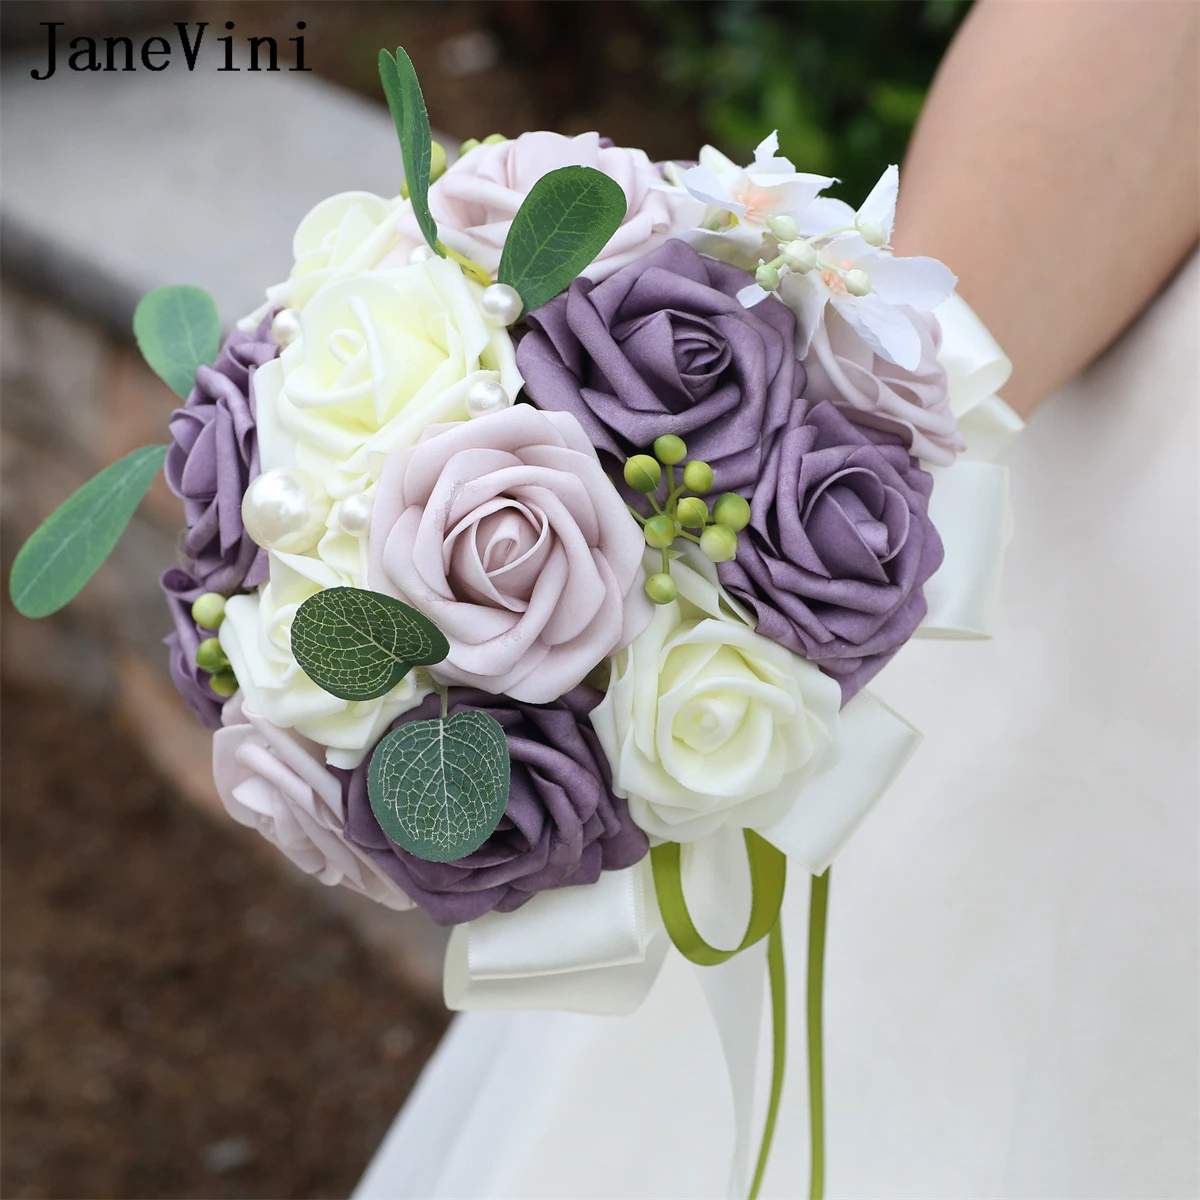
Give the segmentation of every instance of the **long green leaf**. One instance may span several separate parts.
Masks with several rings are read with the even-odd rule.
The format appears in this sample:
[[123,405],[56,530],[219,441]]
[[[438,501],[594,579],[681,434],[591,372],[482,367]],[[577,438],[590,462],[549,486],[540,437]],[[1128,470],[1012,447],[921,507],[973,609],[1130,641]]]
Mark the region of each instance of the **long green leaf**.
[[291,650],[302,669],[320,687],[343,700],[358,701],[374,700],[392,690],[414,666],[438,663],[450,652],[446,638],[429,619],[409,605],[380,593],[349,587],[333,587],[314,594],[299,606],[291,627]]
[[510,763],[504,730],[495,718],[480,711],[465,711],[449,717],[401,724],[381,741],[373,753],[368,773],[368,794],[371,807],[387,836],[414,855],[430,862],[452,862],[478,849],[495,830],[504,813],[509,795]]
[[386,99],[400,139],[406,180],[415,218],[430,247],[443,258],[445,253],[438,243],[438,229],[427,203],[431,168],[431,131],[425,103],[413,63],[402,47],[397,48],[394,56],[381,49],[379,56],[379,73]]
[[63,607],[85,586],[111,552],[165,460],[167,446],[147,446],[132,452],[88,481],[44,521],[18,552],[10,576],[10,593],[16,609],[27,617],[45,617]]
[[203,289],[186,284],[156,289],[142,298],[135,311],[133,324],[136,341],[147,363],[180,397],[186,398],[192,389],[197,368],[202,365],[211,365],[219,354],[221,333],[219,316],[213,298]]
[[551,171],[536,182],[515,215],[504,246],[498,272],[498,282],[510,285],[520,294],[526,311],[538,308],[561,292],[590,264],[623,222],[627,209],[625,194],[616,180],[590,167],[568,166]]

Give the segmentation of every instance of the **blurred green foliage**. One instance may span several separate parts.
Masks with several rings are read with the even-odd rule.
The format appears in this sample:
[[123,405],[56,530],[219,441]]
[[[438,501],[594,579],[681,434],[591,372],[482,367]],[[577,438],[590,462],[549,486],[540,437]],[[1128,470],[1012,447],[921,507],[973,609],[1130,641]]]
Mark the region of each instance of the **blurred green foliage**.
[[793,160],[799,170],[837,176],[842,182],[830,192],[857,203],[863,198],[888,163],[899,163],[936,67],[971,2],[964,0],[641,0],[641,8],[661,39],[660,61],[665,79],[684,103],[696,103],[714,144],[739,162],[748,162],[756,144],[773,129],[779,130],[781,152]]

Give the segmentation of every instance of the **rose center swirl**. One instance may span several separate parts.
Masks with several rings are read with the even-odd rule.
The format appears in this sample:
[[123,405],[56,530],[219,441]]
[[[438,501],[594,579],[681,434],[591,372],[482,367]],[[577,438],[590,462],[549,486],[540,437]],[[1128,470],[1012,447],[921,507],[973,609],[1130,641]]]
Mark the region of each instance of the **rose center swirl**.
[[545,565],[552,541],[549,521],[538,507],[507,496],[498,496],[475,510],[455,526],[446,536],[443,551],[447,577],[456,595],[489,604],[497,604],[517,613],[525,611],[537,579]]

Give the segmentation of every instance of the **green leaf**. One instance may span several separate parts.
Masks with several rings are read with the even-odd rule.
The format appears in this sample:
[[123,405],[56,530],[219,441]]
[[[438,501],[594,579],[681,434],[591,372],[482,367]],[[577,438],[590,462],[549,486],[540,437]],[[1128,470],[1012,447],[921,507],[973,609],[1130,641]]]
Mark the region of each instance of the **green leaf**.
[[348,587],[334,587],[316,593],[299,606],[291,627],[291,650],[302,669],[319,686],[336,697],[351,701],[373,700],[392,690],[414,666],[438,663],[450,652],[446,638],[427,617],[401,601],[376,592]]
[[464,711],[449,717],[401,724],[381,741],[373,753],[368,773],[368,794],[372,810],[388,837],[415,856],[431,862],[452,862],[478,849],[498,826],[507,805],[510,781],[510,766],[505,731],[494,717],[479,711]]
[[427,203],[431,168],[431,132],[426,106],[413,64],[402,46],[397,48],[394,56],[381,49],[379,56],[379,73],[384,92],[400,140],[406,180],[415,218],[422,233],[431,248],[442,257],[446,255],[438,243],[438,230]]
[[45,617],[66,605],[84,586],[104,562],[125,529],[165,459],[167,446],[148,446],[134,451],[89,480],[41,524],[16,555],[10,578],[10,593],[17,611],[28,617]]
[[549,172],[536,182],[515,215],[504,246],[498,272],[498,282],[510,285],[520,294],[526,311],[538,308],[566,288],[594,259],[619,227],[627,212],[626,198],[620,185],[614,179],[590,167],[568,166]]
[[135,311],[133,325],[136,341],[147,363],[180,397],[186,398],[192,389],[197,367],[214,363],[220,350],[221,330],[216,306],[211,296],[201,288],[185,285],[158,288],[142,298]]

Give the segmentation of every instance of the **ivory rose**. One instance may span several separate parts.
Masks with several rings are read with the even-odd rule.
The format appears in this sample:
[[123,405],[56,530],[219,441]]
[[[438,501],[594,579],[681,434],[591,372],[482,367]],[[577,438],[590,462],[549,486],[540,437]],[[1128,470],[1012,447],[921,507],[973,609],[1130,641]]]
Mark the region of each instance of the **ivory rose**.
[[395,910],[413,908],[412,899],[384,872],[376,868],[370,852],[361,850],[344,837],[343,781],[323,764],[321,747],[246,710],[240,697],[235,697],[223,708],[223,727],[213,735],[213,770],[218,793],[229,814],[241,824],[253,828],[283,851],[295,864],[327,885],[344,885]]
[[358,765],[396,717],[418,703],[429,690],[418,686],[416,672],[410,672],[396,687],[382,697],[369,701],[344,701],[323,690],[302,671],[290,650],[290,626],[300,604],[321,589],[337,586],[361,586],[362,579],[341,574],[320,553],[300,555],[271,552],[269,556],[270,581],[256,593],[229,598],[218,636],[237,678],[246,707],[279,728],[289,729],[326,747],[326,761],[332,766],[351,769]]
[[327,283],[376,268],[399,240],[394,218],[404,203],[399,196],[389,200],[369,192],[343,192],[321,201],[303,218],[293,237],[294,264],[288,280],[267,289],[269,303],[300,309]]
[[613,771],[613,794],[627,798],[634,821],[650,835],[674,841],[692,841],[709,836],[723,826],[756,827],[772,824],[787,814],[804,785],[835,762],[840,754],[840,688],[815,666],[754,631],[728,609],[715,582],[680,559],[671,565],[680,598],[657,608],[649,627],[614,660],[608,692],[592,714],[593,725]]
[[[627,212],[622,224],[583,275],[597,282],[696,223],[705,206],[691,198],[683,188],[666,184],[660,172],[642,150],[604,145],[596,132],[570,137],[550,132],[530,132],[498,144],[482,144],[469,151],[429,188],[429,206],[443,242],[495,276],[513,217],[535,183],[549,171],[578,164],[594,168],[615,179],[626,195]],[[398,222],[403,248],[388,261],[407,262],[410,251],[425,244],[410,207],[402,210]]]
[[457,265],[439,259],[398,269],[373,271],[328,283],[301,310],[301,333],[265,374],[261,369],[255,379],[261,469],[298,465],[314,475],[335,499],[361,493],[371,483],[373,463],[382,455],[416,442],[427,424],[466,419],[465,397],[473,383],[496,381],[513,397],[522,386],[508,332],[485,324],[479,308],[480,287],[467,279]]
[[469,685],[531,703],[549,703],[570,690],[615,649],[628,643],[648,622],[650,605],[643,592],[642,532],[600,465],[594,449],[575,417],[520,405],[457,425],[430,427],[417,445],[387,458],[375,495],[369,542],[368,587],[406,601],[429,617],[449,639],[450,653],[431,673],[443,682]]

